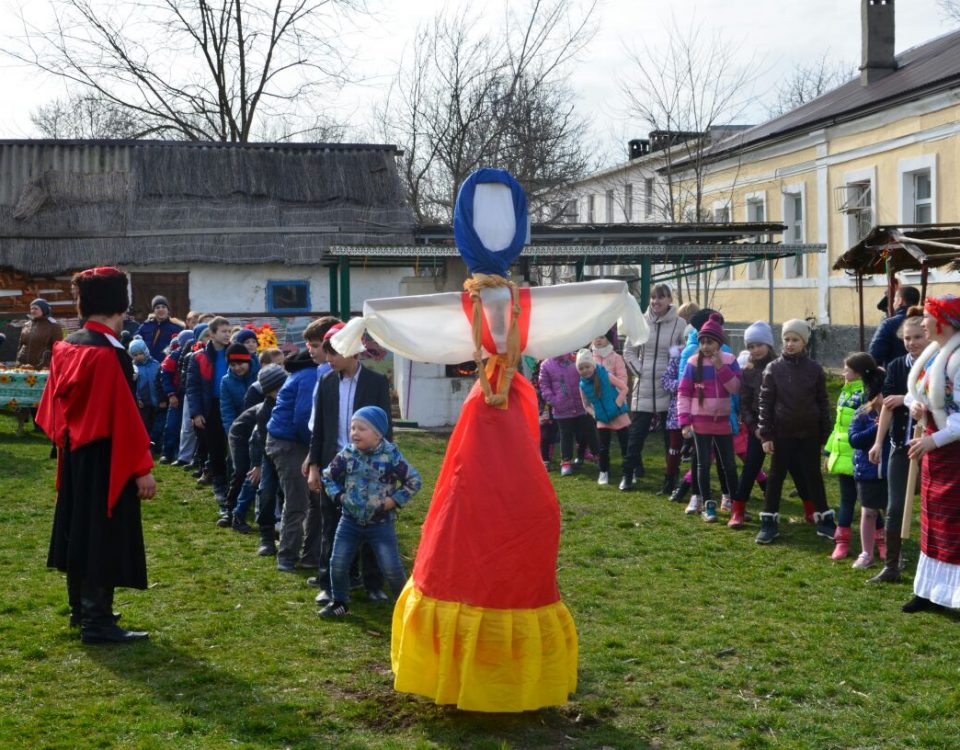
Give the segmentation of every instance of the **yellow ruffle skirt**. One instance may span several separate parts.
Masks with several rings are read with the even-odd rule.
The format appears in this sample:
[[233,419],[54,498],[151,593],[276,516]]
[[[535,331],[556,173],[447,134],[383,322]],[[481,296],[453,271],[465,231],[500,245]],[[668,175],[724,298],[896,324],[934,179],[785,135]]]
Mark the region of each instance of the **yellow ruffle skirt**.
[[562,601],[534,609],[493,609],[434,599],[423,595],[415,587],[411,576],[397,601],[393,616],[391,654],[396,690],[425,696],[440,704],[452,704],[463,710],[489,712],[517,712],[564,704],[576,689],[578,649],[577,634],[572,617]]

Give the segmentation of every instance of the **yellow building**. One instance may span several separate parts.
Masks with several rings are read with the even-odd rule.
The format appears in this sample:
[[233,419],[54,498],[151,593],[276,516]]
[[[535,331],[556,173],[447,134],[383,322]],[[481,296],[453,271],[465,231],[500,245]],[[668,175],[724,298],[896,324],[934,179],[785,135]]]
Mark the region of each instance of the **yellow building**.
[[[783,243],[824,243],[827,253],[714,271],[716,286],[711,301],[731,321],[747,322],[768,317],[768,293],[772,274],[774,321],[806,316],[837,327],[859,323],[858,298],[853,277],[831,270],[836,259],[876,225],[960,222],[960,198],[956,176],[960,173],[960,30],[893,56],[893,4],[862,0],[863,61],[859,77],[794,110],[719,143],[708,150],[709,168],[703,182],[706,212],[727,221],[782,221],[787,227]],[[886,278],[879,276],[865,279],[866,326],[874,326],[881,316],[874,306],[885,292]],[[960,293],[960,274],[933,270],[927,294]],[[919,285],[919,274],[901,274],[901,283]]]

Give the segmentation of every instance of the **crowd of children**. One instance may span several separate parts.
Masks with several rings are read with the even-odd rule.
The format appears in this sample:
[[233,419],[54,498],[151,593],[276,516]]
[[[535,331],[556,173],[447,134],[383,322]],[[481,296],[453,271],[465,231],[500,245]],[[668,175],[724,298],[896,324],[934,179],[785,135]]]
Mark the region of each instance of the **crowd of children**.
[[[658,308],[652,302],[647,318],[652,330],[657,323],[668,324],[666,348],[657,340],[633,349],[626,363],[616,352],[614,331],[595,339],[588,348],[541,362],[535,378],[541,398],[541,453],[548,470],[557,431],[560,437],[561,477],[572,475],[577,462],[574,444],[580,444],[580,457],[598,445],[599,485],[611,483],[610,445],[616,435],[622,461],[620,489],[628,492],[644,474],[643,462],[632,455],[631,432],[641,441],[652,428],[665,431],[666,473],[660,493],[679,503],[693,490],[685,512],[715,524],[721,512],[729,512],[728,528],[741,529],[750,518],[746,508],[755,484],[764,492],[756,543],[769,544],[779,536],[781,496],[788,474],[804,507],[804,519],[834,544],[829,557],[840,561],[851,556],[851,530],[859,501],[860,552],[854,556],[853,568],[867,569],[883,561],[883,569],[870,582],[898,581],[902,567],[900,530],[907,473],[908,417],[904,404],[909,368],[927,343],[919,308],[897,310],[897,326],[885,326],[899,337],[884,368],[866,351],[846,357],[839,401],[831,409],[824,370],[808,353],[812,327],[799,318],[783,322],[779,354],[770,325],[760,320],[744,330],[744,351],[737,357],[729,348],[722,314],[687,303],[673,313],[669,290],[658,288]],[[840,504],[836,511],[828,506],[824,473],[837,477]],[[653,407],[649,378],[654,376],[669,400]],[[679,343],[672,324],[677,318],[686,322]],[[711,487],[711,467],[716,463],[720,493]],[[684,459],[692,468],[682,480],[678,471]],[[903,287],[897,301],[914,294],[911,287]],[[630,404],[646,404],[639,413]]]
[[307,582],[321,589],[316,599],[325,618],[348,614],[349,592],[359,578],[355,557],[363,559],[363,583],[372,602],[390,601],[383,589],[385,580],[396,598],[407,578],[398,553],[393,510],[403,506],[421,487],[421,479],[392,442],[387,378],[363,367],[356,357],[340,357],[330,341],[343,324],[334,317],[319,318],[304,329],[305,349],[286,356],[277,348],[261,348],[254,330],[232,325],[225,317],[190,313],[184,330],[171,337],[158,362],[140,334],[132,337],[127,346],[136,367],[136,390],[140,413],[160,463],[192,470],[200,486],[211,486],[219,509],[216,524],[243,534],[254,530],[246,519],[254,501],[260,537],[258,556],[277,556],[277,571],[318,570]]

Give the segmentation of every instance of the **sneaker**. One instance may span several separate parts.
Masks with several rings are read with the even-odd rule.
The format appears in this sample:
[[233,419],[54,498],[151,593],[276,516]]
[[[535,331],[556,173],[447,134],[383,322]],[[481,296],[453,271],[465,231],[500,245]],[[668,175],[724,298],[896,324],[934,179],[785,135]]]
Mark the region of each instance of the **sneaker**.
[[760,531],[754,541],[759,544],[770,544],[778,535],[778,524],[779,514],[775,513],[760,512],[760,519],[761,526]]
[[391,601],[389,597],[382,589],[379,590],[373,590],[368,592],[368,600],[372,602],[379,603],[383,603]]
[[874,564],[874,558],[866,552],[861,552],[852,565],[853,569],[866,569],[872,567]]
[[677,479],[674,477],[666,476],[657,494],[661,495],[670,496],[676,488],[677,484]]
[[349,614],[349,609],[346,603],[331,601],[319,611],[319,616],[325,618],[342,617]]
[[313,587],[322,588],[324,584],[326,582],[326,576],[322,579],[318,576],[311,576],[306,579],[306,584]]
[[232,523],[231,513],[222,513],[219,517],[216,522],[216,526],[220,528],[227,528],[231,527]]
[[700,497],[697,495],[692,495],[688,504],[685,510],[686,515],[693,515],[697,514],[700,510]]
[[158,463],[164,465],[171,464],[172,460],[166,456],[161,456],[158,461]]
[[561,465],[561,477],[571,476],[573,473],[573,465],[569,462],[563,462]]
[[288,562],[284,562],[278,561],[276,568],[278,572],[291,573],[296,573],[297,571],[296,565]]
[[598,479],[598,485],[609,485],[609,472],[599,472]]
[[729,495],[722,495],[720,510],[725,513],[730,513],[732,510],[732,501]]
[[619,484],[619,491],[629,491],[633,489],[634,485],[634,479],[632,473],[625,473],[622,477],[621,481]]
[[705,502],[705,506],[701,515],[705,523],[715,523],[717,520],[717,506],[715,501],[709,500]]
[[670,495],[669,500],[672,502],[680,503],[684,501],[687,493],[690,489],[690,483],[686,481],[681,481]]
[[326,604],[333,601],[331,593],[329,590],[322,589],[315,598],[315,602],[318,604]]
[[232,524],[232,528],[235,532],[243,534],[247,534],[251,532],[252,528],[244,519],[235,517]]

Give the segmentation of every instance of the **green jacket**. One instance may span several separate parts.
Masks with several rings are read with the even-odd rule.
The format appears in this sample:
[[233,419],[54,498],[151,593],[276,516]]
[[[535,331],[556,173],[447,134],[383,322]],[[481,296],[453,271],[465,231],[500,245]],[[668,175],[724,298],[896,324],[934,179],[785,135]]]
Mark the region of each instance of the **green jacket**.
[[864,387],[861,379],[844,383],[838,400],[836,417],[833,430],[824,448],[829,454],[827,468],[830,473],[853,476],[854,472],[853,461],[853,450],[849,442],[848,432],[850,424],[856,412],[863,405],[864,395]]

